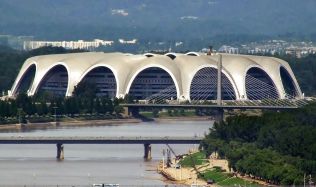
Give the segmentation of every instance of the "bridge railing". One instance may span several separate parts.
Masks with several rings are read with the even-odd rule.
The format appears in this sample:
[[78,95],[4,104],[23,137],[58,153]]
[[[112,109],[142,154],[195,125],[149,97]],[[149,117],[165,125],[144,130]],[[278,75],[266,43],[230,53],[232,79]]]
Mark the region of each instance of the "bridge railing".
[[141,140],[139,141],[146,140],[201,140],[205,137],[200,136],[196,136],[176,137],[171,136],[157,137],[153,137],[135,136],[131,137],[117,136],[113,137],[97,136],[90,137],[86,136],[22,136],[18,135],[20,136],[0,136],[0,140],[40,140],[38,141],[45,140],[94,140],[98,140],[125,141],[130,141],[128,140],[134,141]]
[[[315,102],[316,100],[316,99],[312,98],[306,99],[297,99],[294,98],[290,99],[273,99],[251,100],[222,100],[221,103],[222,106],[266,106],[287,107],[296,107],[298,108],[303,106],[311,102]],[[218,105],[216,100],[194,100],[190,101],[186,100],[164,100],[164,102],[158,102],[155,100],[134,100],[133,102],[125,103],[123,104],[148,105],[152,105],[150,106],[159,105],[171,105],[169,106],[176,105],[205,105],[214,106]]]

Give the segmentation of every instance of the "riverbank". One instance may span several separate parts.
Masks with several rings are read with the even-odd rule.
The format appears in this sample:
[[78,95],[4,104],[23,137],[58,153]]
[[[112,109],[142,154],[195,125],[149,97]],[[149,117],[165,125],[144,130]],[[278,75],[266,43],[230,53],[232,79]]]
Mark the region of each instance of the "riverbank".
[[267,185],[267,183],[247,177],[236,174],[229,172],[228,161],[224,159],[218,159],[213,155],[209,158],[205,158],[205,154],[201,152],[191,152],[180,160],[174,161],[171,167],[163,166],[163,162],[160,162],[157,169],[159,173],[172,182],[180,184],[189,185],[195,184],[203,186],[225,186],[254,185],[261,186]]
[[65,127],[69,126],[73,127],[90,126],[99,126],[112,125],[116,125],[124,123],[138,123],[142,122],[141,120],[133,118],[125,118],[123,119],[115,119],[95,120],[71,120],[67,121],[57,122],[57,124],[54,122],[32,123],[22,124],[16,124],[0,125],[0,131],[28,130],[37,129],[46,129],[60,127]]
[[207,184],[207,182],[203,180],[202,180],[198,177],[198,173],[196,169],[192,167],[181,167],[180,165],[180,161],[172,160],[173,163],[171,167],[167,167],[163,161],[159,162],[157,169],[158,173],[159,173],[169,181],[172,183],[186,185],[190,186],[193,184],[204,186],[208,185]]
[[184,116],[178,117],[179,116],[175,117],[165,117],[153,118],[153,120],[157,122],[174,121],[209,121],[213,120],[213,119],[207,116]]
[[[46,129],[54,128],[59,127],[65,127],[69,126],[73,127],[94,126],[98,126],[117,125],[129,123],[139,123],[143,121],[141,119],[133,118],[110,119],[98,120],[87,120],[72,118],[67,119],[69,120],[65,120],[57,122],[57,126],[55,122],[40,122],[36,123],[18,124],[10,124],[0,125],[0,132],[16,131],[25,130]],[[153,118],[154,123],[155,122],[159,122],[159,123],[171,121],[205,121],[212,120],[208,117],[188,116],[183,116],[181,117],[167,117]]]

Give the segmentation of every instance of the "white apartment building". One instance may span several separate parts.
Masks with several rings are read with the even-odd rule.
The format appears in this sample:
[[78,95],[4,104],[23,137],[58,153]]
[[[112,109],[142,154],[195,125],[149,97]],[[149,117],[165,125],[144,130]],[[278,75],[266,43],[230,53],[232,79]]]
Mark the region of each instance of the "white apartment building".
[[108,41],[97,39],[92,40],[94,41],[86,41],[82,40],[74,41],[25,41],[23,47],[24,50],[30,50],[42,47],[49,46],[58,47],[62,47],[68,49],[81,49],[92,50],[101,46],[110,46],[115,42],[113,41]]
[[137,39],[129,40],[119,39],[119,41],[118,39],[119,43],[124,44],[136,44],[137,43]]

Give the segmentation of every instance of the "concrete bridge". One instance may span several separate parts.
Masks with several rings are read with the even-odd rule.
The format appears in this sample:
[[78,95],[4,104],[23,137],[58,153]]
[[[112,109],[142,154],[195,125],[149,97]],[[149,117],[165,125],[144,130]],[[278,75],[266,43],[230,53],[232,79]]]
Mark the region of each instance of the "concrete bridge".
[[199,144],[203,137],[171,137],[167,136],[163,137],[144,137],[140,136],[136,137],[101,137],[103,136],[97,137],[83,137],[79,136],[69,137],[58,137],[36,136],[33,137],[29,136],[13,136],[9,137],[0,137],[0,144],[56,144],[57,148],[57,154],[56,159],[64,159],[64,144],[144,144],[144,158],[150,161],[151,157],[151,144]]
[[134,104],[121,104],[121,106],[133,109],[136,108],[136,109],[143,108],[160,108],[158,109],[165,108],[163,109],[171,108],[196,109],[196,108],[203,109],[226,110],[232,110],[236,109],[247,110],[251,109],[270,110],[286,110],[297,109],[301,107],[294,105],[289,106],[287,105],[283,106],[271,105],[215,105],[217,104],[212,105],[194,104],[140,104],[136,103]]

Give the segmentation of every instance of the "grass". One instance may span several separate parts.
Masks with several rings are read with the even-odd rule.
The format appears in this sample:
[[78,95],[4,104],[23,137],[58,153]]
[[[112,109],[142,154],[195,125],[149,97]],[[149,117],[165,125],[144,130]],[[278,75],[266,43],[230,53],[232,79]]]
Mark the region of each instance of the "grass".
[[206,159],[206,156],[204,152],[198,152],[187,156],[187,157],[184,158],[179,162],[182,167],[194,167],[194,165],[201,165],[206,163],[208,161],[204,160]]
[[153,113],[148,111],[149,112],[145,111],[142,111],[144,112],[140,112],[141,115],[148,118],[153,118]]
[[217,183],[218,185],[223,186],[231,186],[236,185],[240,186],[238,185],[243,186],[259,186],[258,184],[247,181],[240,178],[234,177],[233,178],[229,178],[220,182]]
[[242,178],[233,177],[232,174],[224,173],[219,169],[215,168],[217,169],[209,170],[204,171],[206,172],[201,173],[201,175],[200,177],[206,181],[210,179],[214,181],[217,185],[222,186],[260,186],[256,183],[254,183],[241,179]]
[[[260,186],[256,183],[253,183],[233,176],[232,174],[223,172],[221,168],[220,167],[212,168],[214,169],[209,169],[199,174],[199,178],[201,178],[206,181],[211,179],[212,180],[219,186]],[[208,162],[207,160],[206,162],[206,156],[204,152],[196,152],[196,153],[189,155],[184,158],[179,162],[182,167],[192,167],[200,165],[202,165]]]
[[202,175],[201,178],[202,178],[207,181],[207,180],[211,179],[215,182],[217,183],[222,181],[230,177],[229,175],[228,177],[228,174],[223,173],[219,171],[213,170],[208,170],[200,174]]

